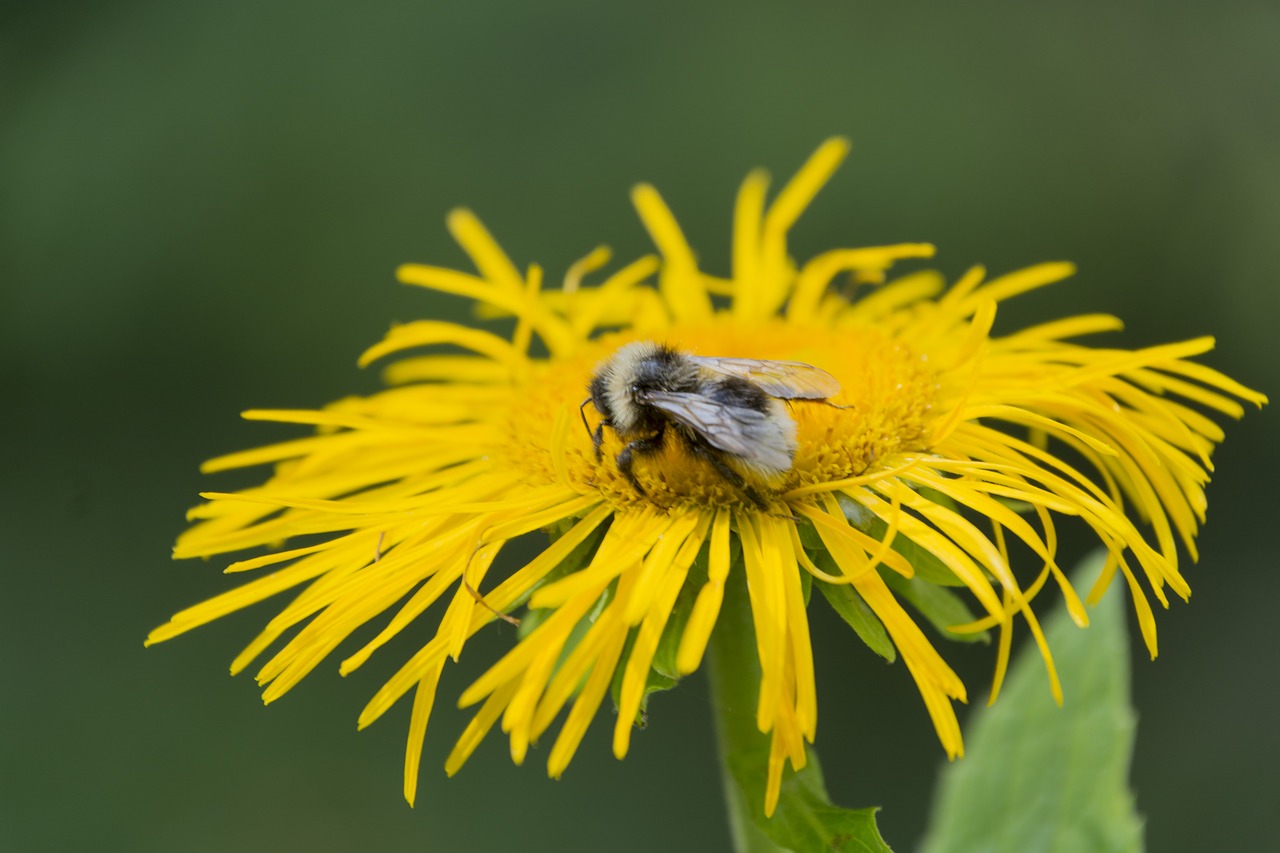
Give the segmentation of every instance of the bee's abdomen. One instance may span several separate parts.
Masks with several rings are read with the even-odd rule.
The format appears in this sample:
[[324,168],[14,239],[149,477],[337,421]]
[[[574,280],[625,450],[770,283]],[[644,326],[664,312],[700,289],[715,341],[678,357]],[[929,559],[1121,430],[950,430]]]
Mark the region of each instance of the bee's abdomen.
[[752,410],[764,413],[769,411],[772,398],[756,385],[746,380],[735,377],[725,377],[707,385],[703,393],[721,405]]

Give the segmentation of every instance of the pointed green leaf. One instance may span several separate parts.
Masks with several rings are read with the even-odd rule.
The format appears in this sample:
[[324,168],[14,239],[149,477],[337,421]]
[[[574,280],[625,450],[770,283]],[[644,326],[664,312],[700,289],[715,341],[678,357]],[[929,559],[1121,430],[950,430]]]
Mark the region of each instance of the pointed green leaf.
[[680,676],[676,666],[676,659],[680,643],[700,590],[707,581],[707,566],[709,550],[709,544],[705,543],[690,569],[663,631],[653,658],[652,667],[657,673],[673,681],[678,680]]
[[[637,629],[632,628],[628,634],[617,664],[613,672],[610,684],[610,694],[616,711],[620,708],[621,691],[627,663],[630,657],[638,633]],[[643,728],[647,722],[642,712],[637,710],[636,719],[632,722],[636,727]]]
[[[587,566],[593,558],[609,526],[609,522],[605,522],[591,532],[558,564],[550,570],[517,601],[515,605],[521,605],[528,601],[536,590]],[[517,634],[519,639],[523,639],[533,632],[555,609],[528,610],[521,618]],[[562,520],[546,528],[552,542],[556,541],[577,523],[578,518]]]
[[[900,532],[892,540],[891,547],[911,564],[917,578],[928,583],[945,586],[964,586],[963,582],[933,553]],[[840,506],[850,524],[877,540],[884,540],[889,525],[864,506],[843,495],[836,495]]]
[[936,629],[947,639],[958,642],[979,642],[986,643],[990,641],[989,631],[962,633],[950,631],[949,627],[974,621],[973,613],[961,597],[946,587],[927,582],[918,577],[906,578],[890,570],[882,570],[880,574],[891,589],[908,602]]
[[[678,648],[699,591],[706,582],[709,547],[705,542],[689,571],[668,617],[652,659],[634,725],[643,729],[647,724],[648,699],[654,693],[673,689],[681,679],[676,664]],[[616,708],[619,704],[623,676],[638,632],[634,629],[629,635],[611,684],[611,692]]]
[[[891,663],[896,660],[896,650],[880,620],[851,585],[845,584],[829,584],[818,580],[815,584],[831,606],[873,652]],[[815,555],[815,561],[825,572],[828,567],[823,564],[822,557],[829,561],[829,556],[824,553]]]
[[[944,770],[925,846],[926,853],[1053,850],[1057,853],[1099,853],[1141,851],[1143,844],[1142,822],[1127,783],[1136,723],[1129,699],[1129,672],[1124,597],[1114,588],[1090,613],[1090,627],[1077,629],[1062,607],[1046,622],[1046,633],[1064,689],[1064,707],[1056,707],[1048,688],[1042,662],[1033,643],[1023,643],[996,704],[973,713],[966,757]],[[1091,581],[1101,569],[1102,557],[1091,557],[1074,575]]]

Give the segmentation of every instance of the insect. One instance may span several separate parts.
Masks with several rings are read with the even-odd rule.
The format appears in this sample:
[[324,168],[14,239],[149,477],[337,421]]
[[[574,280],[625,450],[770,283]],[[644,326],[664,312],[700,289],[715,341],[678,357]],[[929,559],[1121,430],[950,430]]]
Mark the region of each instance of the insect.
[[[634,458],[660,451],[669,428],[695,456],[704,459],[727,481],[760,508],[767,508],[763,497],[742,475],[749,474],[768,481],[791,470],[796,449],[796,426],[783,400],[825,401],[840,390],[839,381],[822,369],[800,362],[701,357],[682,353],[664,344],[645,341],[626,344],[598,368],[589,385],[590,396],[581,405],[583,421],[591,435],[598,462],[601,458],[605,426],[610,427],[626,443],[615,459],[618,469],[641,495],[645,492],[633,471]],[[587,422],[585,408],[591,402],[602,418],[593,431]]]

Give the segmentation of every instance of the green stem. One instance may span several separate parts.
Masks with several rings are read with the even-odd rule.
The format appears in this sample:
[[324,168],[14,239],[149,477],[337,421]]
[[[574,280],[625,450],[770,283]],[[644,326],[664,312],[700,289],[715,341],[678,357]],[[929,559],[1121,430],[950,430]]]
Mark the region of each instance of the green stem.
[[756,728],[756,710],[761,673],[758,660],[750,603],[741,566],[735,565],[728,576],[721,610],[708,647],[711,699],[723,788],[734,849],[738,853],[776,853],[785,849],[777,846],[759,829],[753,816],[762,811],[763,780],[767,778],[768,737]]

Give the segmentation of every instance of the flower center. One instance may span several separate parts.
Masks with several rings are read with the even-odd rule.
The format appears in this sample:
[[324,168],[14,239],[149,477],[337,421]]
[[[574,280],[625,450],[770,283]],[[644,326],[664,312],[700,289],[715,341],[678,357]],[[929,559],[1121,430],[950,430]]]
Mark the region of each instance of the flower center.
[[[827,401],[785,400],[785,411],[796,423],[796,450],[790,471],[768,482],[746,471],[745,480],[762,495],[857,476],[901,451],[923,450],[938,391],[936,376],[922,354],[868,326],[800,327],[779,321],[746,329],[726,322],[693,327],[672,327],[650,337],[691,355],[805,362],[826,370],[840,382],[841,391]],[[588,396],[588,385],[601,364],[626,342],[645,338],[629,332],[609,335],[593,342],[574,359],[535,363],[530,380],[516,390],[507,420],[506,464],[522,472],[532,485],[566,480],[578,491],[601,493],[609,503],[621,507],[644,503],[660,506],[743,504],[747,496],[706,460],[695,456],[673,430],[668,430],[660,450],[635,454],[631,468],[643,491],[637,491],[619,469],[618,457],[626,444],[609,425],[604,427],[599,460],[590,435],[602,418],[590,402],[583,409],[587,426],[576,411]],[[730,467],[740,468],[729,455]]]

